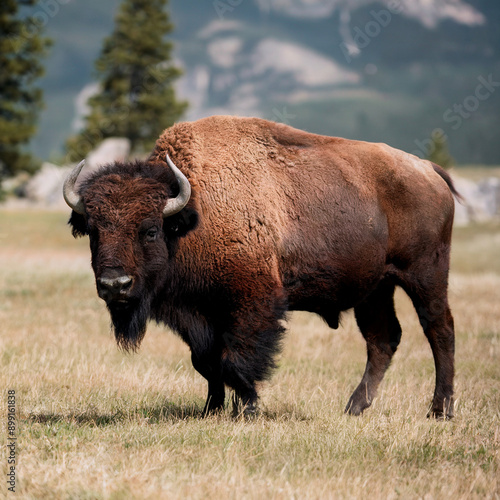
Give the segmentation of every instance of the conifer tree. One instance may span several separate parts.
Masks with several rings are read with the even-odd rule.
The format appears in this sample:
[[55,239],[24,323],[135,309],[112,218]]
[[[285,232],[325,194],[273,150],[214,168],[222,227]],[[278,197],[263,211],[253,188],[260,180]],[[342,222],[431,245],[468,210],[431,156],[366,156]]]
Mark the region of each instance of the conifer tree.
[[160,133],[179,119],[187,106],[186,102],[177,102],[173,86],[174,81],[182,73],[170,63],[172,46],[165,38],[173,29],[166,11],[167,0],[123,0],[116,18],[114,31],[104,42],[101,54],[95,64],[96,72],[100,82],[100,89],[88,102],[91,112],[86,116],[84,129],[66,142],[71,161],[78,161],[103,140],[108,137],[127,137],[131,142],[132,151],[138,153],[150,151]]
[[25,146],[36,130],[36,121],[38,113],[42,106],[42,91],[34,85],[34,81],[42,75],[44,71],[40,59],[45,55],[51,41],[41,35],[41,26],[37,24],[35,17],[28,16],[21,19],[19,7],[28,7],[37,5],[37,0],[0,0],[0,178],[12,175],[22,170],[33,171],[36,167],[28,152],[24,151]]

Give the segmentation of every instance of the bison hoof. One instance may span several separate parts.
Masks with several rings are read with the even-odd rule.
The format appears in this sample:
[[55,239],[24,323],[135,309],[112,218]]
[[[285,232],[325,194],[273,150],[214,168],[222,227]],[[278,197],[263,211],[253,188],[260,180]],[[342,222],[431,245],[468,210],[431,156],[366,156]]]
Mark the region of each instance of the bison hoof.
[[259,407],[255,404],[250,404],[245,406],[242,410],[238,410],[237,408],[233,408],[233,418],[237,419],[239,418],[243,418],[246,420],[252,420],[258,417],[260,413]]
[[239,418],[243,417],[247,420],[255,419],[259,414],[259,409],[256,401],[250,402],[244,404],[238,396],[233,396],[233,407],[232,418]]
[[345,408],[344,413],[351,415],[358,416],[362,414],[364,410],[370,406],[371,402],[369,402],[364,398],[356,398],[354,394],[350,399],[348,403]]
[[219,407],[207,409],[204,409],[202,413],[203,418],[206,418],[211,416],[220,415],[224,410],[224,406],[221,406]]
[[451,420],[454,416],[453,411],[443,412],[442,409],[434,409],[430,411],[429,411],[427,415],[427,418],[432,418],[439,421],[446,421]]
[[448,398],[440,404],[433,404],[427,415],[427,418],[433,418],[437,420],[443,421],[450,420],[454,417],[453,402],[453,398]]
[[224,400],[216,402],[209,397],[209,398],[206,403],[205,407],[202,414],[204,418],[213,415],[219,414],[224,411]]
[[427,418],[432,418],[439,421],[446,421],[450,420],[455,416],[452,414],[446,414],[446,415],[441,411],[432,410],[432,411],[427,414]]

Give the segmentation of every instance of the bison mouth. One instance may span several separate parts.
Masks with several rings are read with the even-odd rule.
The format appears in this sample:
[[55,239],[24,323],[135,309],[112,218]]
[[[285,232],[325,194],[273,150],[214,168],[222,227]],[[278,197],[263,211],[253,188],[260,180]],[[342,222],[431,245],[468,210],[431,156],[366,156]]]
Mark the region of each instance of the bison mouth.
[[149,301],[143,300],[118,300],[107,303],[107,307],[110,313],[113,329],[118,346],[125,351],[137,351],[145,334],[148,320],[150,316],[150,310]]

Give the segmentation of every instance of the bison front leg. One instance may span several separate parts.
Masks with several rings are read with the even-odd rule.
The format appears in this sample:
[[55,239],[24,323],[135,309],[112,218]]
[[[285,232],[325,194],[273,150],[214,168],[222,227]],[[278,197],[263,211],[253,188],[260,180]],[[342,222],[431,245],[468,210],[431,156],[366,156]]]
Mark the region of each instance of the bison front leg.
[[224,382],[222,378],[220,354],[211,353],[209,356],[198,356],[192,353],[192,361],[194,368],[208,381],[208,393],[206,403],[203,412],[204,416],[220,411],[224,408],[225,394]]
[[221,411],[224,407],[225,396],[224,383],[220,380],[215,381],[208,381],[208,393],[207,398],[203,412],[204,416]]
[[235,311],[231,323],[232,328],[223,335],[224,345],[222,352],[222,369],[224,382],[235,390],[233,401],[233,412],[235,416],[242,414],[248,417],[254,416],[257,412],[258,395],[255,384],[269,378],[275,366],[274,358],[280,349],[284,328],[280,321],[284,315],[285,308],[280,289],[268,291],[265,296],[251,297],[244,300],[244,304]]
[[356,307],[355,311],[357,323],[367,343],[367,362],[363,378],[351,397],[344,412],[354,415],[359,415],[371,404],[376,394],[378,386],[382,380],[400,341],[401,335],[401,328],[395,314],[393,301],[394,285],[387,283],[382,283],[365,301]]

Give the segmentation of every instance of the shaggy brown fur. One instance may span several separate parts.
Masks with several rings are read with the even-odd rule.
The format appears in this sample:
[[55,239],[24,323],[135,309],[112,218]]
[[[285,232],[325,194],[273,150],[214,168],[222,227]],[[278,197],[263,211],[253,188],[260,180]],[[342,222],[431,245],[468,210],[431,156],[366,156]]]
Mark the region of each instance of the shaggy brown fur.
[[[440,167],[383,144],[373,144],[311,134],[257,118],[215,117],[176,125],[164,132],[146,164],[112,165],[85,182],[81,189],[87,216],[71,215],[75,234],[90,234],[96,279],[113,268],[134,278],[127,304],[108,304],[120,344],[126,347],[138,346],[149,317],[172,326],[191,347],[194,367],[210,382],[206,411],[220,408],[224,402],[224,384],[232,387],[250,409],[258,399],[254,383],[269,377],[284,330],[279,322],[286,310],[305,310],[318,313],[335,329],[342,311],[354,307],[358,324],[367,344],[368,360],[364,376],[345,409],[355,415],[369,406],[399,342],[401,331],[393,306],[394,286],[401,286],[412,299],[435,356],[436,386],[431,412],[433,416],[449,418],[453,415],[454,331],[447,300],[447,283],[454,204],[452,182]],[[160,213],[167,198],[177,194],[178,187],[165,163],[166,152],[192,185],[191,201],[180,213],[162,222]],[[159,236],[150,242],[145,235],[154,226]]]

